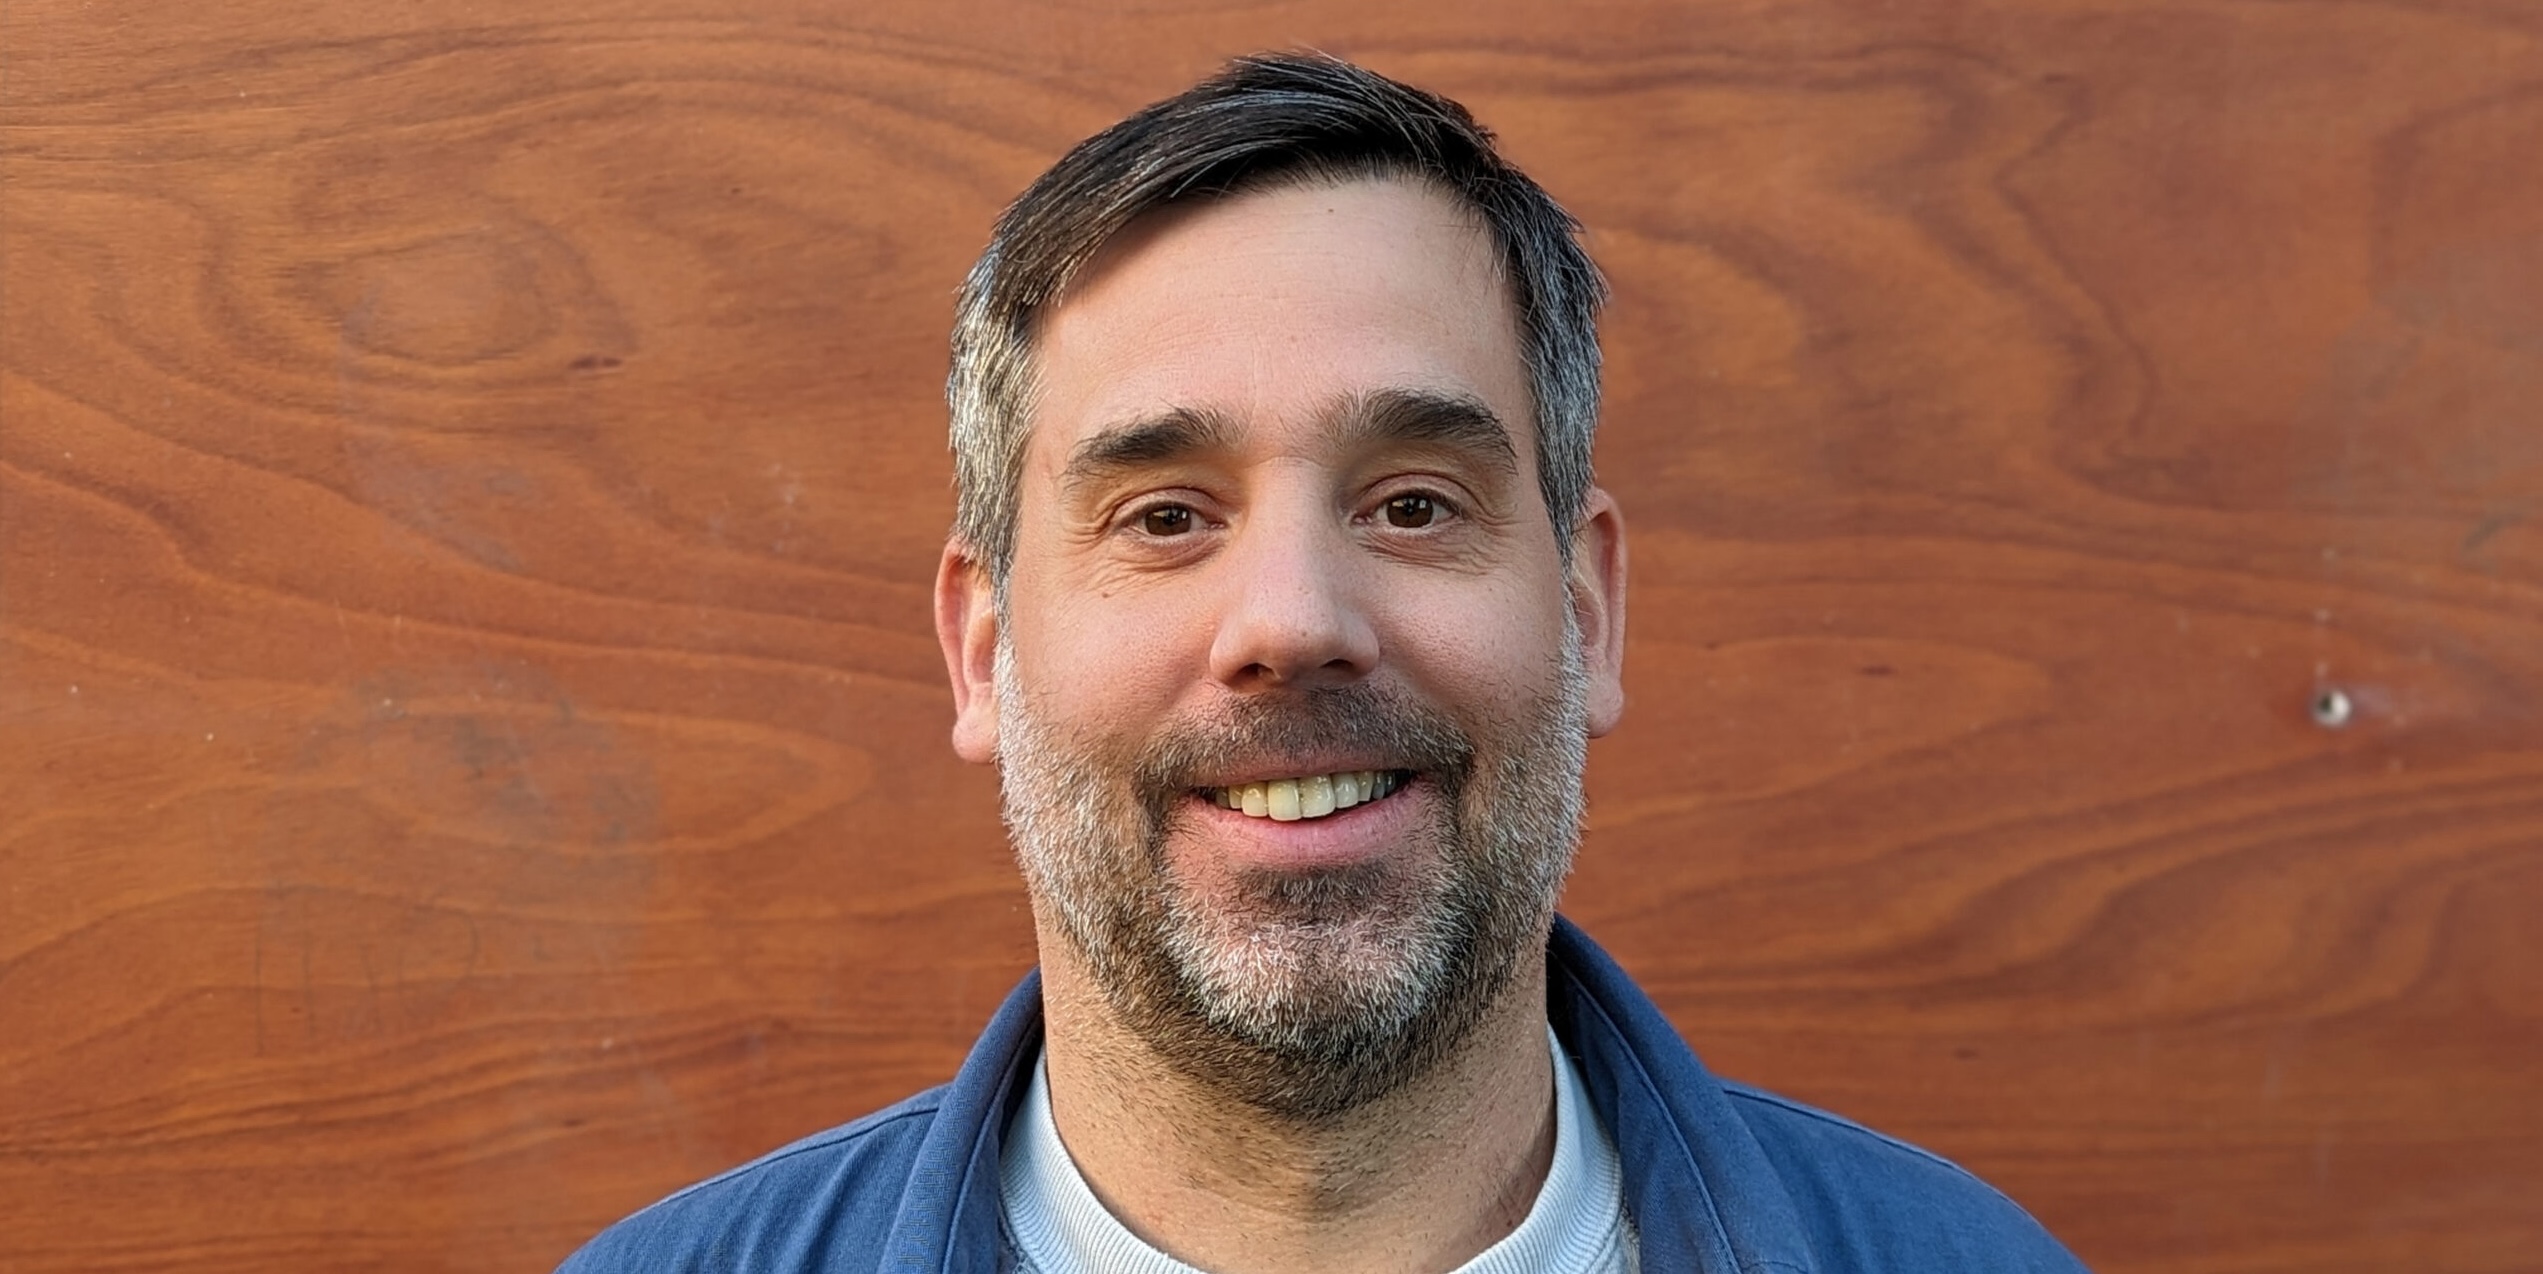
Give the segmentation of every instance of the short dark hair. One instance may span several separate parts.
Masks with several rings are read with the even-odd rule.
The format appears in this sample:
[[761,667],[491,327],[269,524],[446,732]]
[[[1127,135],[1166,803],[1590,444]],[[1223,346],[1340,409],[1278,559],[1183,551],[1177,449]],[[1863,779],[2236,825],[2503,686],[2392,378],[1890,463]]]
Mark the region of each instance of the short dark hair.
[[1171,204],[1219,198],[1281,184],[1405,177],[1433,184],[1478,217],[1495,240],[1515,303],[1536,413],[1536,450],[1543,497],[1566,557],[1591,484],[1591,447],[1598,412],[1600,356],[1595,327],[1606,285],[1578,240],[1580,225],[1532,180],[1498,154],[1492,135],[1458,103],[1316,52],[1245,56],[1175,97],[1151,105],[1074,147],[1008,206],[960,290],[947,391],[957,483],[956,536],[1003,588],[1012,554],[1032,383],[1032,343],[1037,317],[1114,235],[1143,213]]

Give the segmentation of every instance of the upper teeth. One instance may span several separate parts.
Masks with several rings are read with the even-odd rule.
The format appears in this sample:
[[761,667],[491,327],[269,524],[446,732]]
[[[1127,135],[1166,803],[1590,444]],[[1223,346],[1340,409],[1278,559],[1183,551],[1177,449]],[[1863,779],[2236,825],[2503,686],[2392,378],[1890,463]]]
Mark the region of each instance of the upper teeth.
[[1257,782],[1209,790],[1218,804],[1254,817],[1286,821],[1315,818],[1390,794],[1402,781],[1394,771],[1355,771]]

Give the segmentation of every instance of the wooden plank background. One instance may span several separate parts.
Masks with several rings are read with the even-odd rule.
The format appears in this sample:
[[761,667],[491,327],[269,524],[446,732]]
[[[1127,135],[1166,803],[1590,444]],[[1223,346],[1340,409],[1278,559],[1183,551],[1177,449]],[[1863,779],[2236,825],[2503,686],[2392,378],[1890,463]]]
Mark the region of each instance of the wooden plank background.
[[[1593,751],[1591,838],[1567,905],[1641,977],[1712,1064],[1931,1144],[2003,1184],[2105,1272],[2543,1270],[2543,9],[2530,1],[2070,0],[1153,4],[260,0],[178,6],[15,0],[0,20],[0,1270],[544,1269],[601,1224],[677,1185],[946,1077],[1031,948],[987,773],[956,763],[925,591],[950,507],[938,395],[951,290],[1001,203],[1075,139],[1250,48],[1315,44],[1464,98],[1582,216],[1617,287],[1602,471],[1632,521],[1629,722]],[[2308,714],[2327,687],[2354,706],[2338,729]]]

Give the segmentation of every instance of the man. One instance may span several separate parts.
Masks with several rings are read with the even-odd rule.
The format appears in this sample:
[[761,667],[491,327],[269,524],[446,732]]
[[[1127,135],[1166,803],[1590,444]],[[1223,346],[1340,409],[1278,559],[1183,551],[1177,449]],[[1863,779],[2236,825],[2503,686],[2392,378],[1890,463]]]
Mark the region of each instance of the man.
[[1590,483],[1602,287],[1568,217],[1454,104],[1321,56],[1253,57],[1074,149],[1008,209],[962,295],[950,385],[960,513],[936,588],[961,756],[1001,766],[1008,824],[1030,888],[1043,968],[1011,996],[953,1083],[677,1194],[596,1238],[568,1269],[1180,1271],[2068,1271],[2081,1267],[2013,1204],[1950,1164],[1837,1119],[1706,1075],[1656,1008],[1553,906],[1578,838],[1585,743],[1620,717],[1625,533],[1614,501]]

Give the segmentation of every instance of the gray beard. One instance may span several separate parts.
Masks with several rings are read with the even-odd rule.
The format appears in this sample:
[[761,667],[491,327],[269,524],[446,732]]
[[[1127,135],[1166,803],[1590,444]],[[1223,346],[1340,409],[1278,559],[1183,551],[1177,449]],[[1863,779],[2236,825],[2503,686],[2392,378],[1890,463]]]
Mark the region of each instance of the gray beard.
[[[1005,820],[1038,909],[1057,923],[1122,1023],[1169,1064],[1203,1085],[1286,1123],[1324,1124],[1397,1090],[1453,1053],[1508,987],[1524,956],[1540,948],[1579,839],[1586,744],[1585,676],[1575,640],[1567,645],[1556,689],[1520,721],[1491,723],[1480,740],[1434,709],[1358,684],[1244,701],[1204,722],[1179,723],[1127,756],[1076,740],[1036,719],[1003,643],[996,660]],[[1415,843],[1346,869],[1250,873],[1205,898],[1173,875],[1167,850],[1198,774],[1332,747],[1384,756],[1436,784],[1439,812]]]

